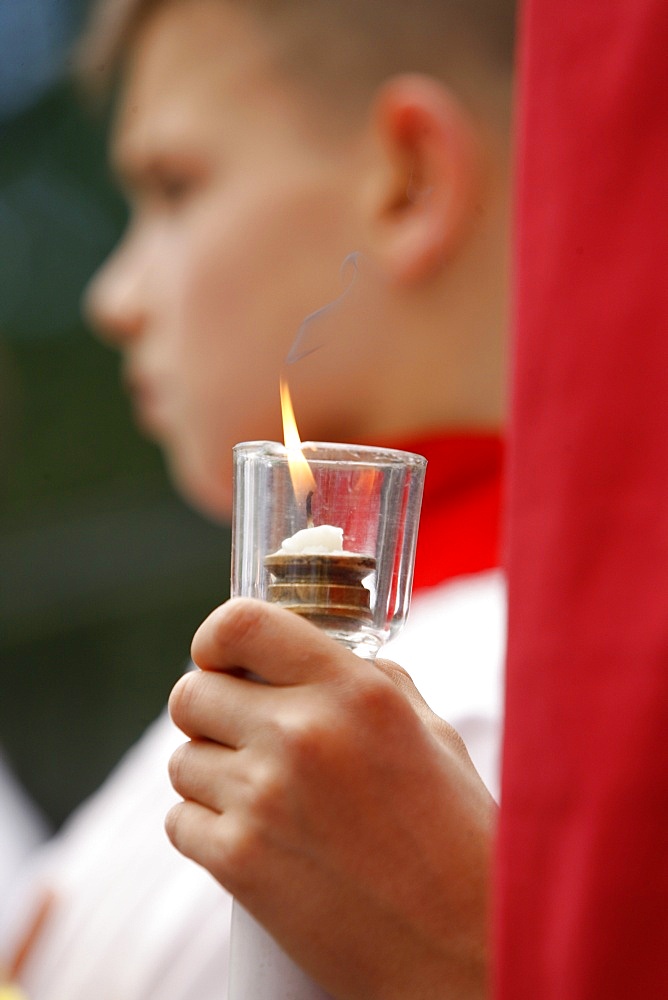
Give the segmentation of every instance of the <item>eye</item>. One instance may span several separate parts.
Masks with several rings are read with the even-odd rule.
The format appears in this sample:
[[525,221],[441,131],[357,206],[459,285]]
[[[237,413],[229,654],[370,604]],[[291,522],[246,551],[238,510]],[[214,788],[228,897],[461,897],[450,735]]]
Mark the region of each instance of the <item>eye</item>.
[[150,191],[157,200],[168,206],[177,206],[183,202],[193,193],[197,186],[197,180],[193,175],[184,173],[163,171],[153,176]]
[[133,211],[171,211],[181,208],[200,189],[206,178],[207,172],[203,164],[175,157],[165,158],[161,157],[143,161],[121,164],[117,172],[128,203]]

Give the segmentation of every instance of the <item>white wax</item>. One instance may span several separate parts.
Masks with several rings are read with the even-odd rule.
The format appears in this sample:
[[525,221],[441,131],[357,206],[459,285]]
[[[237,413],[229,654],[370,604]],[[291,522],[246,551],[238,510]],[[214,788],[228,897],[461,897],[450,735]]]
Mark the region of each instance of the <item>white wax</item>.
[[284,540],[279,551],[283,554],[321,554],[343,552],[343,529],[330,525],[319,525],[299,530],[292,536]]

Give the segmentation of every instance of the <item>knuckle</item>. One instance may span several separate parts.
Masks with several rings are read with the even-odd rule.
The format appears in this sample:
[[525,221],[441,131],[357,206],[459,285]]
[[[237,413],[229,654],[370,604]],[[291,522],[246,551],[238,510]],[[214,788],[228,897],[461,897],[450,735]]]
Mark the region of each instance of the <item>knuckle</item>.
[[274,779],[279,782],[286,780],[286,774],[298,776],[302,778],[319,765],[330,749],[337,745],[341,726],[326,707],[318,705],[309,711],[305,710],[290,715],[282,721],[280,733],[281,751],[284,765]]
[[236,896],[243,896],[253,884],[258,871],[264,863],[264,855],[261,849],[261,843],[253,827],[247,821],[228,819],[225,835],[211,845],[219,859],[224,872],[224,884]]
[[248,781],[241,805],[241,814],[244,818],[247,838],[243,848],[249,852],[258,851],[278,842],[285,843],[293,839],[300,817],[303,813],[303,804],[311,799],[314,778],[321,770],[315,744],[311,740],[311,733],[299,733],[295,730],[282,734],[282,746],[268,757],[256,761],[252,768],[248,769]]
[[222,644],[235,646],[244,644],[246,640],[257,632],[261,625],[264,610],[261,602],[255,601],[248,598],[235,598],[221,608],[215,619],[215,639]]
[[262,602],[248,598],[233,598],[212,611],[195,633],[191,646],[191,656],[193,661],[204,670],[214,669],[220,665],[220,658],[225,655],[226,650],[242,647],[248,638],[260,627],[264,612]]
[[280,735],[283,751],[287,759],[293,766],[304,758],[308,758],[312,752],[316,748],[321,726],[313,717],[306,717],[300,714],[284,721],[281,727]]
[[177,748],[172,754],[168,762],[168,772],[171,783],[175,790],[179,792],[186,786],[189,769],[188,760],[190,744],[186,743]]
[[271,761],[257,767],[253,777],[252,800],[248,804],[248,811],[250,825],[257,835],[262,831],[270,832],[279,828],[285,822],[290,786],[290,768],[281,763]]
[[169,809],[165,817],[164,824],[166,833],[171,843],[178,849],[180,842],[180,821],[182,810],[182,803],[177,803]]
[[173,687],[168,700],[168,707],[170,715],[175,724],[179,726],[188,719],[191,714],[195,698],[195,691],[197,674],[193,673],[187,673],[180,678]]
[[370,672],[362,679],[357,679],[351,695],[357,712],[365,719],[381,720],[396,711],[396,707],[399,701],[398,693],[394,685],[385,677],[377,673]]

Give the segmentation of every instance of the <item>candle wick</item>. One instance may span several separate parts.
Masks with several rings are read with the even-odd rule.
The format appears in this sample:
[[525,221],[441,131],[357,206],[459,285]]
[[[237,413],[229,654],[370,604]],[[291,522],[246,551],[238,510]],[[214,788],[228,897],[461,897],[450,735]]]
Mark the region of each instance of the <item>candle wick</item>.
[[312,499],[315,491],[311,491],[307,494],[306,501],[306,509],[307,527],[311,529],[314,525],[312,511]]

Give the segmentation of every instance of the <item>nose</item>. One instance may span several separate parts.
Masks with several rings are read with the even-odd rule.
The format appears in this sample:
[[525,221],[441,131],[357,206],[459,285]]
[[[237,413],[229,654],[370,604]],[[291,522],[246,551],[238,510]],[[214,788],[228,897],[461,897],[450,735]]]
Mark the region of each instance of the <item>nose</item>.
[[120,347],[137,337],[144,327],[145,309],[142,293],[141,272],[132,258],[128,244],[124,241],[116,249],[93,276],[84,293],[82,306],[84,317],[101,339]]

